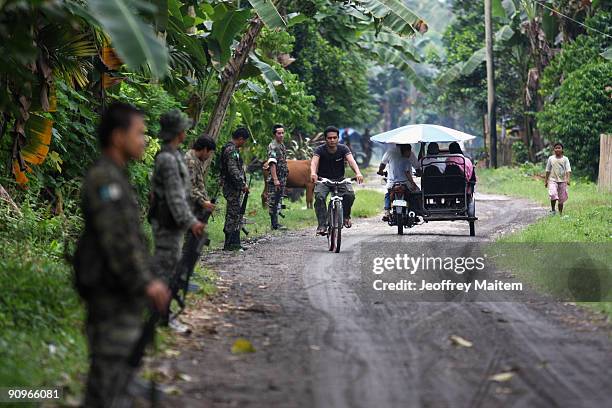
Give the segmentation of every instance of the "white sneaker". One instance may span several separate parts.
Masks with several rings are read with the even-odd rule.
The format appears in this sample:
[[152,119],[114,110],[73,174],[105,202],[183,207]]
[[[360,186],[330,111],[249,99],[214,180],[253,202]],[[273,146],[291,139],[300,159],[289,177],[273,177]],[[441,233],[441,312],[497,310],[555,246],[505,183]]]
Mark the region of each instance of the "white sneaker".
[[181,323],[178,319],[179,318],[174,318],[169,321],[168,326],[170,329],[177,333],[182,334],[189,334],[191,333],[191,329],[187,326]]

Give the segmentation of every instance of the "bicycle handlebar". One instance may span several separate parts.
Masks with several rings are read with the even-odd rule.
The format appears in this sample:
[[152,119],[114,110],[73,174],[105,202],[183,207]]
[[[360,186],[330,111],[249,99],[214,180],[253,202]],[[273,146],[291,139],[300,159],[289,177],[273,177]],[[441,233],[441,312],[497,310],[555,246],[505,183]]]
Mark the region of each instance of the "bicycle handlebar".
[[356,177],[350,178],[345,178],[344,180],[340,181],[334,181],[326,178],[320,177],[319,178],[317,182],[318,183],[326,183],[339,185],[342,184],[349,184],[353,181],[356,181]]

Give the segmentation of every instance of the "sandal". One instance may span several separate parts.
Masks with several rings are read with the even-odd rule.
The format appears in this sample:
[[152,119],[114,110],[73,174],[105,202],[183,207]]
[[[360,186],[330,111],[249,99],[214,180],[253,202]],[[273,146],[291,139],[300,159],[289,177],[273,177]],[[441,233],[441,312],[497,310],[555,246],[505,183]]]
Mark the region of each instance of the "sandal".
[[350,228],[352,227],[352,223],[350,218],[348,218],[344,220],[344,227],[346,228]]
[[319,227],[318,229],[317,227],[316,235],[326,236],[327,234],[327,228],[325,227]]

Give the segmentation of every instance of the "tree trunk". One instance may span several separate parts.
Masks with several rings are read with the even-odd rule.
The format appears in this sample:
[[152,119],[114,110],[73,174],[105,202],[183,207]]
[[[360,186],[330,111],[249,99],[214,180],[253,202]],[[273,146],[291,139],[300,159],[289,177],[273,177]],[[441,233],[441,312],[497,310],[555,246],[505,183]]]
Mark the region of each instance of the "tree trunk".
[[485,0],[485,25],[486,47],[486,65],[487,71],[488,105],[488,127],[490,139],[490,165],[494,168],[498,168],[497,157],[496,108],[495,83],[495,73],[493,47],[492,9],[492,5],[491,0]]
[[[544,104],[542,97],[539,92],[540,81],[543,71],[549,64],[553,54],[539,21],[535,19],[523,22],[523,28],[530,43],[531,54],[536,67],[531,69],[528,74],[526,100],[527,107],[532,107],[535,101],[535,107],[538,112],[542,111]],[[543,148],[543,142],[539,132],[535,118],[532,118],[533,127],[532,132],[532,145],[528,147],[532,148],[531,156],[535,157],[537,153]]]
[[255,41],[262,29],[264,24],[260,17],[255,17],[251,22],[247,31],[243,36],[235,51],[233,56],[225,67],[221,75],[221,84],[219,93],[207,127],[205,133],[215,140],[218,140],[228,107],[244,66],[248,58],[249,54],[255,46]]

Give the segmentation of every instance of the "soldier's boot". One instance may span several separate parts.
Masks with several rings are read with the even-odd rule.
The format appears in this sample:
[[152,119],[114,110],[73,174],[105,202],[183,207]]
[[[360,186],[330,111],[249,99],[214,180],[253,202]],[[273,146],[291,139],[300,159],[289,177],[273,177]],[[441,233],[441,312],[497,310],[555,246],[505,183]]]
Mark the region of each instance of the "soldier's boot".
[[240,230],[238,230],[233,233],[233,244],[232,246],[234,250],[246,250],[247,248],[242,246],[241,243],[241,235]]
[[233,233],[225,232],[224,231],[225,236],[225,240],[223,250],[228,251],[232,250],[233,249],[232,246],[233,245],[232,241],[233,237]]
[[277,230],[279,229],[278,218],[278,213],[276,212],[271,212],[270,215],[271,222],[271,226],[272,230]]

